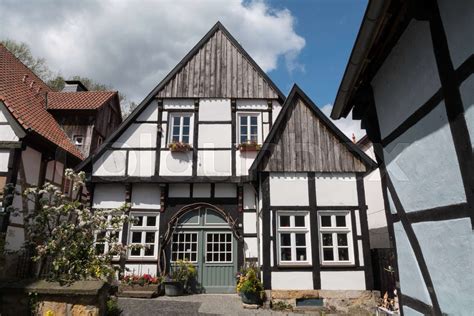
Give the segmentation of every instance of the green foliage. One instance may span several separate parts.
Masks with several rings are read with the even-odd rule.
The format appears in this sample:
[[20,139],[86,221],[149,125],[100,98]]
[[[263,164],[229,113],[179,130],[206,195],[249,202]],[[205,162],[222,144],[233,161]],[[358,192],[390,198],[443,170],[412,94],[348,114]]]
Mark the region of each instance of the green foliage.
[[241,273],[238,275],[237,292],[241,293],[245,293],[256,294],[263,300],[265,295],[263,285],[259,279],[258,275],[260,270],[253,266],[249,266],[241,269]]
[[271,307],[274,310],[281,311],[288,310],[292,310],[293,308],[293,306],[292,305],[287,303],[283,301],[279,301],[275,302],[272,302]]
[[191,280],[197,276],[197,271],[194,265],[190,262],[186,260],[178,260],[172,268],[170,273],[165,280],[170,281],[174,281],[179,282],[185,285]]
[[[124,254],[127,248],[118,241],[118,233],[125,222],[130,221],[127,214],[128,204],[117,209],[109,210],[91,210],[80,201],[70,199],[66,196],[54,185],[47,183],[40,188],[33,187],[25,190],[24,197],[36,205],[34,211],[22,210],[24,220],[27,240],[24,247],[34,250],[33,260],[39,264],[40,268],[48,259],[51,263],[52,268],[47,278],[52,281],[67,283],[78,280],[93,279],[102,279],[112,277],[115,271],[112,262],[112,257]],[[74,191],[78,191],[83,184],[85,173],[76,174],[69,168],[66,172],[66,177],[74,183]],[[96,249],[96,235],[102,232],[103,238],[99,241],[109,243],[109,251],[105,254],[97,254]]]
[[109,316],[117,316],[122,314],[122,310],[119,307],[116,298],[111,297],[107,300],[106,305],[106,315]]

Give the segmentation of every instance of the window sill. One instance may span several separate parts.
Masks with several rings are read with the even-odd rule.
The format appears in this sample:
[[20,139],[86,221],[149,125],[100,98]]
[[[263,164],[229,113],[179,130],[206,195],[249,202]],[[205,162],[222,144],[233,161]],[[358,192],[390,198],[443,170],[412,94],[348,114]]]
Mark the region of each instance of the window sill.
[[306,268],[314,266],[310,263],[279,263],[278,266],[280,268]]

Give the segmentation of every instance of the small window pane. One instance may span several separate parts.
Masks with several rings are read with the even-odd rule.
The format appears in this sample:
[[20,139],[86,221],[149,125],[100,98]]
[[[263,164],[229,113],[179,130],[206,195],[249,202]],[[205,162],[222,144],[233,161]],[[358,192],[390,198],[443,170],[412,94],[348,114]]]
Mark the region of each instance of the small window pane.
[[207,242],[211,242],[212,240],[212,234],[207,234]]
[[329,249],[323,249],[323,257],[325,261],[333,261],[334,259],[333,249],[331,248]]
[[192,242],[196,242],[197,240],[197,234],[192,234]]
[[323,237],[323,246],[331,246],[333,245],[332,238],[332,234],[324,234],[322,235]]
[[256,135],[257,133],[257,126],[251,126],[251,131],[250,131],[252,135]]
[[104,241],[106,236],[106,232],[104,231],[100,231],[102,232],[98,232],[97,235],[96,240],[97,242]]
[[183,119],[183,125],[188,126],[190,125],[190,116],[184,116]]
[[212,246],[213,248],[212,244],[207,244],[207,250],[208,252],[212,252]]
[[231,262],[232,260],[232,254],[231,253],[227,253],[226,256],[226,260],[227,262]]
[[243,125],[247,125],[247,116],[240,116],[240,124]]
[[252,116],[250,117],[251,123],[251,125],[257,125],[257,116]]
[[306,252],[306,248],[297,248],[296,251],[296,261],[305,261],[307,260],[306,256],[307,258]]
[[305,216],[295,216],[295,227],[305,227]]
[[220,253],[220,260],[221,262],[225,262],[226,258],[226,254],[224,253]]
[[291,261],[291,248],[281,248],[281,261]]
[[173,119],[173,125],[175,126],[179,126],[180,124],[180,117],[178,116],[174,116]]
[[142,235],[141,232],[133,232],[132,235],[132,243],[141,243],[141,239]]
[[147,245],[147,247],[145,249],[145,254],[143,255],[148,256],[153,256],[154,254],[154,245]]
[[183,135],[189,136],[189,126],[184,126],[183,129]]
[[134,218],[134,222],[135,222],[133,226],[143,226],[143,216],[135,216]]
[[105,253],[105,245],[103,244],[96,244],[95,248],[96,250],[96,254],[101,255]]
[[151,226],[152,227],[156,226],[156,216],[147,216],[147,226]]
[[279,216],[280,220],[280,227],[290,227],[290,216]]
[[295,234],[296,240],[296,246],[305,246],[306,244],[306,235],[304,234]]
[[140,250],[142,249],[132,249],[131,251],[131,255],[134,256],[139,256],[140,254]]
[[349,259],[349,255],[348,248],[339,248],[338,250],[339,260],[342,261],[348,261]]
[[189,136],[183,136],[182,138],[182,142],[185,143],[189,143]]
[[206,261],[210,262],[213,261],[212,258],[212,253],[207,253],[206,257]]
[[290,246],[291,244],[291,239],[290,234],[281,234],[281,246]]
[[346,216],[336,216],[336,226],[339,227],[346,227]]
[[338,246],[346,246],[348,245],[347,238],[347,234],[337,234]]
[[331,227],[331,216],[321,216],[321,226],[324,227]]
[[214,253],[213,255],[213,259],[215,260],[212,260],[218,262],[219,260],[219,254],[218,253]]
[[155,233],[153,232],[146,232],[145,242],[148,243],[154,243],[155,237]]

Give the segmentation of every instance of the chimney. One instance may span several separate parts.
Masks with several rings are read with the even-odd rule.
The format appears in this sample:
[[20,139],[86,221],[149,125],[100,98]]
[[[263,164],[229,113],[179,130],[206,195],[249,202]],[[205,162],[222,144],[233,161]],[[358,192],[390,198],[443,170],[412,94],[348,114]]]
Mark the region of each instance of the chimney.
[[88,91],[88,90],[81,81],[77,80],[66,80],[65,83],[65,85],[62,91],[63,92],[75,92]]

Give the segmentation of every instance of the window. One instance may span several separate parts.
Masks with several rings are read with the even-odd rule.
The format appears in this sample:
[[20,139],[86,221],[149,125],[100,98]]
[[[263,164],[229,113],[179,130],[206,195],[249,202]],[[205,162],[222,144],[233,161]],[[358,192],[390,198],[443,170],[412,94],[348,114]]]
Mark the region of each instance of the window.
[[81,135],[74,135],[73,138],[74,144],[77,146],[81,146],[83,145],[84,137]]
[[318,217],[320,237],[320,246],[321,260],[323,264],[353,264],[353,244],[350,212],[346,211],[338,212],[327,212],[323,211],[318,213]]
[[[110,227],[105,230],[95,232],[95,247],[97,255],[103,255],[109,252],[113,245],[121,243],[122,233],[122,229],[117,230]],[[113,214],[109,214],[106,219],[109,223],[111,221]]]
[[186,114],[180,113],[178,114],[172,114],[170,118],[170,124],[171,122],[170,131],[170,143],[174,143],[178,142],[190,144],[191,142],[191,114]]
[[258,136],[259,127],[258,129],[259,114],[239,114],[239,139],[241,144],[246,143],[259,143],[259,134]]
[[130,227],[129,238],[129,245],[134,246],[142,246],[140,247],[132,247],[129,251],[129,258],[156,258],[157,254],[158,240],[158,214],[154,213],[147,213],[139,214],[135,213],[132,214],[133,220]]
[[279,254],[278,255],[278,260],[280,265],[291,264],[298,264],[307,265],[311,264],[311,255],[309,223],[309,212],[277,212],[277,225],[278,247]]
[[198,246],[198,232],[179,232],[173,234],[172,245],[171,244],[172,250],[171,261],[175,262],[179,260],[187,260],[191,262],[197,262]]
[[212,233],[208,232],[206,235],[206,263],[232,263],[232,233]]

